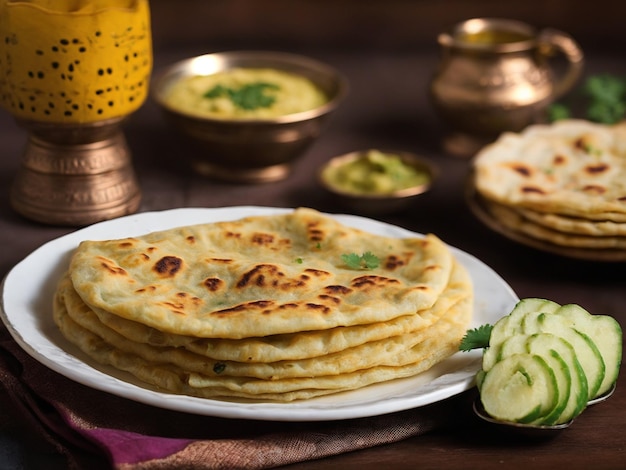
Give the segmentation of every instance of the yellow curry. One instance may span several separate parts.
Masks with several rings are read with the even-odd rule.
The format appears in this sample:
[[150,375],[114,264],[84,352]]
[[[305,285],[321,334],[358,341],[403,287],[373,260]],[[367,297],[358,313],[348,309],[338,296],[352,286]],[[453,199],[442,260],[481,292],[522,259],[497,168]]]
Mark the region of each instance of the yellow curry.
[[180,111],[204,117],[223,119],[267,119],[314,109],[327,102],[327,97],[313,82],[305,77],[275,69],[238,68],[213,74],[192,76],[184,78],[172,85],[166,98],[167,104]]

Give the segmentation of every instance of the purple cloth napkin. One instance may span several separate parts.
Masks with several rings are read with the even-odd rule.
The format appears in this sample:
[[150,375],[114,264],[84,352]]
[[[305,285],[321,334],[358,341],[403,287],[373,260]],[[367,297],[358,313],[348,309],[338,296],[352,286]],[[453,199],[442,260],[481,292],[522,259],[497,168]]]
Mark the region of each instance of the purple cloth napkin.
[[320,458],[397,441],[445,426],[456,413],[456,407],[445,402],[412,410],[374,417],[341,421],[294,423],[225,419],[187,414],[153,407],[95,390],[72,381],[54,372],[33,359],[18,346],[4,327],[0,324],[0,380],[21,419],[28,420],[32,429],[54,445],[56,450],[67,458],[69,468],[81,468],[79,455],[87,455],[113,469],[215,469],[219,468],[260,469]]

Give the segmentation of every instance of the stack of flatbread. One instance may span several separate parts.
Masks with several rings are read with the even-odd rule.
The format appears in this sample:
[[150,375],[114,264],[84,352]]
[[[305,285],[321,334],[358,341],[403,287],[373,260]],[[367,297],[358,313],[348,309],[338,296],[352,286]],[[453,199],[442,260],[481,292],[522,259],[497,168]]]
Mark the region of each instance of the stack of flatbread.
[[[291,212],[183,227],[125,239],[82,242],[74,253],[68,270],[61,280],[55,297],[54,319],[64,336],[96,361],[126,371],[160,390],[200,397],[284,401],[311,398],[421,373],[456,352],[472,315],[473,291],[469,274],[437,236],[399,239],[370,234],[344,225],[332,217],[305,207]],[[348,266],[343,254],[371,252],[378,260],[379,266]]]
[[474,159],[474,185],[491,215],[504,226],[527,237],[563,247],[579,249],[626,249],[626,123],[604,125],[582,120],[563,120],[550,125],[535,125],[518,134],[504,133],[497,141],[483,149]]

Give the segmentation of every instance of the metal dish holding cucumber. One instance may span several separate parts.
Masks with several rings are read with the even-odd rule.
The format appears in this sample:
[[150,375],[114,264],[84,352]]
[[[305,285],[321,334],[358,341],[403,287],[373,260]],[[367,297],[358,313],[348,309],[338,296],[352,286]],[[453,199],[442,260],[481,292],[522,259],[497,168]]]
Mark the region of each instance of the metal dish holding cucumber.
[[565,428],[590,405],[608,398],[614,390],[622,359],[622,329],[612,316],[591,314],[576,304],[561,305],[546,299],[530,298],[520,300],[509,314],[492,325],[485,325],[468,331],[459,348],[464,351],[484,348],[482,367],[475,378],[480,396],[474,408],[477,415],[491,422],[513,426],[520,429],[558,430]]

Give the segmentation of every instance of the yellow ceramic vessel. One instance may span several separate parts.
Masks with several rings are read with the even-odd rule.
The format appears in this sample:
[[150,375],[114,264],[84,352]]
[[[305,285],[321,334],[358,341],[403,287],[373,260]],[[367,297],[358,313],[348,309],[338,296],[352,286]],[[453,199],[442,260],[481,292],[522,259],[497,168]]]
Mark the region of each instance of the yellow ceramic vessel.
[[131,154],[121,129],[121,122],[144,103],[148,92],[152,61],[151,29],[148,0],[0,0],[0,103],[29,134],[21,163],[12,185],[11,202],[16,211],[33,220],[58,225],[84,225],[135,212],[140,204],[141,192],[132,167]]
[[124,116],[136,110],[146,99],[152,65],[151,32],[148,0],[0,0],[0,104],[19,120],[54,123],[87,123]]

